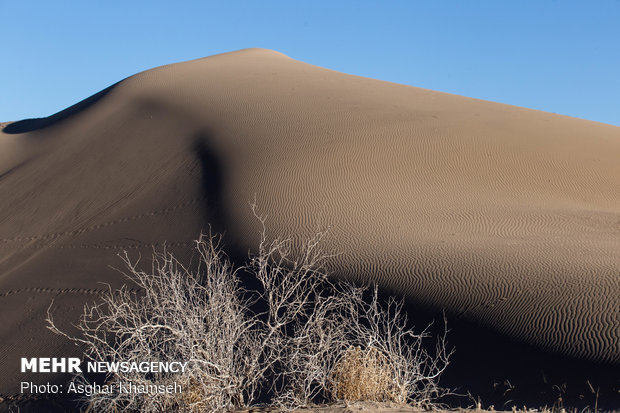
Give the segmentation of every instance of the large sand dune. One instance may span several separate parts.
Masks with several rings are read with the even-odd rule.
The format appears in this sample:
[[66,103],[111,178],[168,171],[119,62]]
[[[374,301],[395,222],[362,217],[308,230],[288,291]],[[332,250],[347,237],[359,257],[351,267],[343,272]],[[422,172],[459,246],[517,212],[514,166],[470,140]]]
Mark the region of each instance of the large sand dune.
[[104,287],[99,280],[118,286],[124,279],[107,266],[121,264],[115,253],[124,248],[149,256],[152,246],[166,243],[183,251],[209,222],[227,233],[227,244],[245,250],[257,240],[258,224],[247,203],[255,198],[261,213],[267,214],[270,234],[304,237],[319,228],[332,229],[325,248],[338,254],[328,268],[335,276],[378,281],[384,288],[404,293],[414,304],[476,323],[505,336],[545,351],[620,367],[620,127],[338,73],[294,60],[274,51],[251,49],[153,69],[131,77],[51,118],[10,123],[0,137],[0,394],[12,394],[27,376],[18,374],[20,356],[66,355],[70,346],[44,329],[44,315],[53,297],[57,320],[74,321],[84,301],[93,299]]

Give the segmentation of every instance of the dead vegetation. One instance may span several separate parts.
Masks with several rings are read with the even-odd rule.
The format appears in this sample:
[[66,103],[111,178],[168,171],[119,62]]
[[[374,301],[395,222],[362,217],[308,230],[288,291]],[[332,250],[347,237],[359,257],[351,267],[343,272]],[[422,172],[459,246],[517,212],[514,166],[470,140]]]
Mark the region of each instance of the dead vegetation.
[[370,347],[363,350],[358,346],[347,350],[335,366],[330,376],[331,392],[333,398],[337,400],[358,401],[383,401],[396,400],[399,396],[394,390],[399,386],[393,382],[392,369],[386,357],[374,347]]
[[[188,370],[183,374],[157,373],[115,373],[106,378],[107,383],[164,384],[175,382],[184,389],[181,394],[91,393],[84,401],[89,410],[100,412],[124,411],[153,412],[167,411],[210,412],[244,408],[261,403],[284,409],[294,409],[322,402],[368,400],[428,407],[442,392],[436,382],[448,364],[450,353],[446,349],[445,334],[437,341],[435,351],[430,355],[423,344],[428,334],[414,332],[408,325],[401,302],[391,299],[383,306],[380,302],[377,289],[360,288],[351,284],[330,282],[323,268],[328,255],[320,248],[325,233],[318,233],[293,255],[292,242],[287,239],[267,240],[264,219],[259,218],[263,226],[258,252],[251,254],[247,266],[235,268],[226,257],[215,235],[200,236],[195,245],[201,264],[193,270],[184,266],[166,251],[154,253],[151,270],[145,271],[125,253],[120,256],[126,265],[125,275],[143,289],[143,294],[135,294],[125,287],[117,291],[110,290],[97,304],[87,305],[77,326],[81,335],[74,337],[59,330],[48,311],[49,328],[78,344],[89,359],[100,361],[189,361]],[[257,287],[246,288],[241,282],[241,275],[252,277]],[[74,380],[81,383],[90,383],[81,373]]]

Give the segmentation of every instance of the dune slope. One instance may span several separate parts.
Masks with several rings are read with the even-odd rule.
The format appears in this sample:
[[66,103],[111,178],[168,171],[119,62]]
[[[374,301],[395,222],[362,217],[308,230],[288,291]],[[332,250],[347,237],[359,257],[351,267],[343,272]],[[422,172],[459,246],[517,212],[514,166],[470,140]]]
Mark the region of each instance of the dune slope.
[[339,254],[328,263],[333,276],[377,281],[386,289],[400,292],[420,306],[472,321],[510,338],[549,352],[620,366],[620,131],[618,127],[344,74],[300,62],[273,51],[250,49],[152,69],[124,80],[90,100],[46,121],[23,121],[6,126],[0,137],[0,311],[4,322],[0,324],[0,394],[13,394],[27,375],[19,375],[19,357],[67,355],[75,350],[45,329],[44,315],[53,298],[56,318],[67,325],[74,320],[84,302],[97,297],[103,281],[117,287],[124,279],[108,266],[121,265],[115,253],[125,248],[148,257],[153,246],[168,245],[183,251],[209,222],[227,233],[227,243],[243,251],[256,244],[258,225],[247,204],[255,198],[261,213],[267,215],[270,234],[303,238],[319,228],[331,228],[326,248]]

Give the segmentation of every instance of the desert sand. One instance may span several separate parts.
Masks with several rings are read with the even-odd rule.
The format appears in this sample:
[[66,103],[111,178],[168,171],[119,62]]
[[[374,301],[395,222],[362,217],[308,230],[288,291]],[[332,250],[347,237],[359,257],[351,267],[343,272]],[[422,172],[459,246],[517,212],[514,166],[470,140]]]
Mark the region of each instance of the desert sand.
[[46,330],[45,313],[53,298],[56,321],[73,323],[85,302],[96,298],[108,282],[114,289],[124,282],[123,276],[109,267],[122,265],[115,253],[125,249],[145,257],[165,243],[182,254],[211,222],[217,231],[226,231],[226,245],[243,252],[257,244],[259,225],[247,203],[254,200],[267,219],[269,235],[304,239],[318,229],[331,230],[324,249],[337,254],[327,263],[332,276],[367,282],[376,280],[384,289],[402,294],[414,305],[471,323],[547,354],[620,368],[620,127],[350,75],[307,64],[270,50],[249,49],[156,68],[139,73],[50,118],[5,124],[0,141],[0,396],[17,393],[19,380],[41,380],[41,376],[19,374],[19,357],[67,356],[77,351],[65,340]]

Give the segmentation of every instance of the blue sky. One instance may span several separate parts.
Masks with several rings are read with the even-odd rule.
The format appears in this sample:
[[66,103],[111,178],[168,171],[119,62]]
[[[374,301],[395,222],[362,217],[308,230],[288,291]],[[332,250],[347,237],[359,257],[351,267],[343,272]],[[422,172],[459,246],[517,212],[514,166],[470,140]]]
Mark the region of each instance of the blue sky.
[[620,126],[620,0],[444,1],[388,1],[296,1],[123,1],[52,1],[0,0],[0,43],[2,56],[0,66],[0,121],[46,116],[63,109],[127,76],[156,66],[249,47],[263,47],[277,50],[299,60],[344,72],[457,94],[585,118]]

